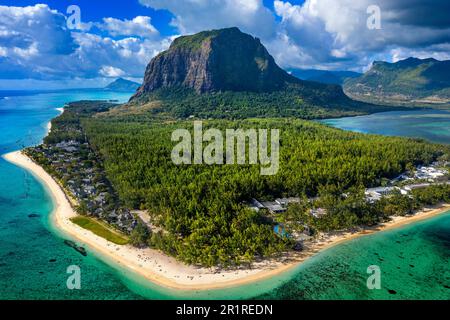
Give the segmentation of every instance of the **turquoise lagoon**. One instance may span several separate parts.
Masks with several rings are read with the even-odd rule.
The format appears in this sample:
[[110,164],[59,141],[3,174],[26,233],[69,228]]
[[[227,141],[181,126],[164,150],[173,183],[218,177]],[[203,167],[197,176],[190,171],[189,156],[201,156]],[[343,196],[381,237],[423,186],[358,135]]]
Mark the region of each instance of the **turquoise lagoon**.
[[[450,213],[405,227],[355,239],[324,251],[295,268],[278,276],[251,284],[228,289],[205,291],[179,291],[159,287],[89,249],[85,258],[62,242],[70,237],[53,228],[49,215],[52,210],[52,201],[44,187],[29,173],[0,159],[0,299],[222,299],[450,299]],[[97,99],[127,101],[129,94],[90,90],[66,91],[67,92],[8,94],[0,100],[0,155],[39,143],[45,135],[48,121],[59,113],[56,109],[71,101],[87,99]],[[374,264],[380,266],[382,273],[382,290],[368,290],[366,286],[367,267]],[[66,286],[67,275],[66,270],[69,265],[78,265],[81,269],[81,290],[68,290]],[[432,117],[430,122],[423,121],[419,128],[440,127],[443,132],[441,142],[448,142],[448,117],[444,116]],[[438,117],[447,124],[436,125]],[[436,137],[439,141],[440,132],[433,128]]]
[[401,111],[385,112],[362,116],[322,120],[321,122],[341,129],[364,133],[378,134],[394,136],[402,136],[416,138],[423,138],[433,142],[450,144],[450,111],[440,110],[421,110],[419,111]]

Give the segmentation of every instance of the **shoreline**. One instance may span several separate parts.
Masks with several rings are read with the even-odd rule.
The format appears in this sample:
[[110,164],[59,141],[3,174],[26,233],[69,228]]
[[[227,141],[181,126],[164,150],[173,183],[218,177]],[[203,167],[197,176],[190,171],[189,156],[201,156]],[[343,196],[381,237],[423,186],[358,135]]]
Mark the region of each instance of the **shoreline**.
[[70,218],[77,216],[73,209],[67,196],[57,182],[41,167],[20,151],[17,151],[1,156],[7,161],[25,169],[34,175],[45,187],[51,196],[54,206],[51,216],[55,226],[95,251],[110,258],[116,263],[144,277],[150,281],[162,287],[180,290],[208,290],[228,288],[247,284],[267,279],[293,269],[309,258],[322,251],[344,242],[377,232],[396,228],[433,217],[450,210],[450,204],[446,204],[436,208],[421,211],[411,216],[399,217],[392,217],[391,221],[373,227],[361,228],[356,228],[352,231],[341,231],[325,234],[321,234],[318,238],[304,244],[304,250],[300,252],[290,252],[279,258],[266,260],[253,263],[252,268],[244,268],[225,270],[214,268],[204,268],[187,265],[159,251],[150,248],[142,249],[135,248],[130,245],[116,245],[71,222]]
[[[50,134],[52,127],[52,121],[53,119],[48,122],[47,121],[46,128],[46,135],[44,136],[48,136]],[[58,117],[59,116],[64,113],[64,107],[60,107],[62,108],[55,108],[55,111],[56,109],[59,113]]]

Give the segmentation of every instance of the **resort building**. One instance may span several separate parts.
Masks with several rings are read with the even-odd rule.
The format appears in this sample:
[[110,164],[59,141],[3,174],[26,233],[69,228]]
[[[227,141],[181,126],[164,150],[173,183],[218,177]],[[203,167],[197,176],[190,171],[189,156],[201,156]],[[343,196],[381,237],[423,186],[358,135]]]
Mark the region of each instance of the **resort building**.
[[432,166],[427,167],[423,166],[418,168],[415,174],[415,179],[434,180],[443,177],[448,173],[447,171],[442,169],[438,169]]
[[376,188],[370,188],[365,191],[366,200],[372,203],[376,201],[379,201],[382,197],[390,195],[397,191],[399,191],[403,194],[405,193],[401,191],[403,190],[397,187],[378,187]]
[[255,210],[253,211],[258,211],[265,208],[263,204],[262,204],[257,200],[253,198],[252,198],[250,202],[250,209]]
[[275,199],[275,202],[281,206],[285,208],[287,208],[288,205],[294,203],[298,203],[300,202],[300,198],[294,197],[290,197],[288,198],[279,198]]
[[300,202],[300,198],[291,197],[289,198],[278,198],[274,200],[276,201],[259,201],[256,199],[251,199],[250,204],[250,208],[256,211],[258,211],[262,209],[267,209],[270,213],[275,214],[279,214],[287,211],[287,208],[289,204],[294,203],[298,203]]
[[316,208],[318,209],[310,209],[310,213],[313,217],[318,218],[319,218],[326,215],[327,213],[326,209],[320,208]]
[[265,202],[261,202],[265,209],[266,208],[270,213],[275,214],[279,214],[287,211],[287,209],[276,202],[272,202],[266,201]]

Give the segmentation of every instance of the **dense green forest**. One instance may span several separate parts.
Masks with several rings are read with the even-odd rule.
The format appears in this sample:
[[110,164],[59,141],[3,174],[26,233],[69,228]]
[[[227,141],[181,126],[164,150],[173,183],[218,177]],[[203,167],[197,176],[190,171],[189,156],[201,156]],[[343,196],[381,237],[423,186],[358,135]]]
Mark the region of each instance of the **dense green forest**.
[[[152,116],[183,119],[193,116],[204,119],[244,119],[252,117],[266,118],[271,117],[295,117],[305,119],[315,119],[358,115],[376,112],[390,111],[394,109],[350,100],[330,85],[330,89],[324,91],[323,85],[312,82],[307,86],[293,84],[287,85],[284,90],[261,92],[237,92],[229,91],[198,94],[193,90],[182,88],[159,89],[131,103],[141,105],[151,101],[152,107],[147,110],[145,107],[140,109],[147,111],[146,113]],[[129,106],[125,106],[120,116],[129,116]],[[115,114],[120,113],[120,109],[114,110]]]
[[[182,184],[179,186],[189,187],[190,182],[197,186],[202,186],[201,180],[205,179],[205,186],[214,194],[212,189],[226,187],[233,191],[237,185],[243,201],[249,197],[282,196],[290,196],[304,193],[309,196],[315,196],[322,185],[335,185],[344,190],[356,185],[371,187],[381,185],[383,178],[392,178],[404,171],[408,164],[428,164],[448,151],[448,147],[434,144],[419,140],[372,135],[367,135],[339,130],[317,123],[293,119],[255,119],[231,121],[203,121],[204,130],[211,127],[223,130],[227,128],[276,128],[281,131],[280,146],[280,172],[274,176],[260,176],[259,166],[252,165],[189,165],[177,166],[173,164],[170,155],[175,143],[171,141],[171,134],[175,129],[184,128],[192,131],[192,122],[187,121],[162,124],[158,122],[150,123],[108,121],[96,119],[90,119],[84,122],[84,127],[92,145],[104,158],[106,168],[118,191],[129,206],[136,207],[147,202],[150,188]],[[183,191],[177,185],[175,190]]]
[[[413,199],[397,193],[374,204],[366,202],[364,188],[380,185],[415,165],[428,164],[438,159],[448,161],[450,150],[448,146],[432,144],[422,140],[361,134],[335,129],[319,123],[291,118],[256,118],[237,120],[203,120],[203,132],[209,128],[224,129],[280,129],[280,169],[276,175],[268,176],[260,175],[260,165],[174,165],[170,155],[176,143],[171,141],[171,134],[176,129],[193,130],[193,122],[146,117],[110,112],[122,107],[102,102],[80,102],[70,104],[62,115],[53,120],[53,129],[45,141],[44,148],[38,147],[29,153],[49,170],[46,155],[57,159],[59,150],[53,146],[62,141],[74,140],[80,142],[89,155],[95,154],[102,175],[106,177],[118,198],[118,207],[148,210],[154,227],[151,231],[140,221],[130,233],[130,242],[137,246],[150,245],[189,263],[211,266],[237,264],[249,262],[259,257],[271,256],[291,248],[294,244],[290,238],[275,233],[272,228],[280,222],[288,232],[301,231],[306,225],[313,232],[343,229],[361,225],[372,225],[385,220],[392,215],[405,215],[423,206],[450,200],[450,186],[437,186],[421,190],[415,190]],[[283,196],[299,196],[303,201],[288,207],[288,212],[275,216],[248,208],[249,199],[270,200]],[[309,210],[322,207],[328,214],[319,218],[312,216]],[[73,160],[68,172],[77,171]],[[110,217],[106,215],[103,219],[109,221]]]
[[[247,209],[245,202],[253,197],[271,200],[278,196],[293,196],[312,197],[320,195],[320,206],[330,210],[330,214],[322,219],[308,218],[308,223],[318,230],[334,230],[362,224],[374,224],[387,218],[389,212],[397,214],[404,213],[400,208],[396,211],[389,206],[370,208],[361,193],[364,187],[379,186],[385,179],[395,177],[411,165],[427,164],[450,152],[448,147],[429,143],[419,140],[361,134],[343,131],[312,122],[295,119],[280,119],[212,120],[203,122],[204,130],[210,127],[221,129],[232,128],[276,128],[281,130],[280,169],[276,176],[261,176],[258,165],[173,165],[170,155],[175,143],[170,140],[174,129],[185,128],[192,130],[192,121],[162,122],[119,121],[106,118],[88,118],[82,123],[91,145],[103,159],[106,173],[126,206],[149,210],[155,224],[165,230],[151,235],[149,243],[187,262],[208,265],[235,263],[252,260],[256,256],[266,256],[283,250],[291,241],[275,236],[272,230],[275,221],[260,213]],[[297,210],[294,216],[300,214],[307,216],[305,210]],[[344,192],[351,196],[342,198]]]

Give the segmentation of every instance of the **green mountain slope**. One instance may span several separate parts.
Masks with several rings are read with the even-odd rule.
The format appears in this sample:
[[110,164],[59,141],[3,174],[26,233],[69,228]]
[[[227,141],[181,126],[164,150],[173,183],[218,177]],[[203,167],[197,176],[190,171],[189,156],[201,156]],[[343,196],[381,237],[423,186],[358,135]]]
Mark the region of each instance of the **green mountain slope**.
[[146,70],[143,84],[132,98],[129,105],[139,106],[151,104],[151,108],[142,108],[146,110],[151,109],[154,114],[162,114],[172,117],[183,118],[193,116],[213,118],[231,118],[277,116],[293,116],[305,118],[332,117],[347,115],[354,115],[377,111],[384,111],[385,109],[353,101],[346,96],[340,86],[300,80],[281,69],[258,39],[241,32],[237,27],[203,32],[190,36],[184,36],[174,40],[170,48],[152,59]]
[[450,103],[450,61],[440,61],[433,59],[423,59],[410,58],[395,63],[375,62],[370,70],[360,77],[353,79],[346,79],[344,86],[345,92],[350,96],[360,100],[374,102],[389,102],[434,103]]

